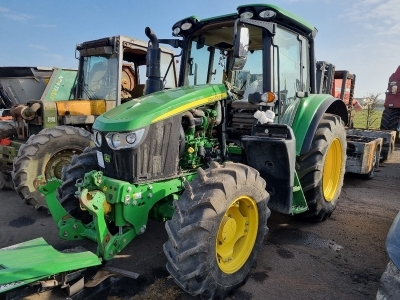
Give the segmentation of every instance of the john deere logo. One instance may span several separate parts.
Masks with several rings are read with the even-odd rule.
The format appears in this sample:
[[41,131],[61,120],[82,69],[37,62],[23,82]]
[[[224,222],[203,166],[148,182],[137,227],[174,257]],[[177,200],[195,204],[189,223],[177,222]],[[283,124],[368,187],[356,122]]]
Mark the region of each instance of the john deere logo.
[[104,154],[104,160],[106,163],[110,163],[111,157],[110,159],[110,155],[106,154]]

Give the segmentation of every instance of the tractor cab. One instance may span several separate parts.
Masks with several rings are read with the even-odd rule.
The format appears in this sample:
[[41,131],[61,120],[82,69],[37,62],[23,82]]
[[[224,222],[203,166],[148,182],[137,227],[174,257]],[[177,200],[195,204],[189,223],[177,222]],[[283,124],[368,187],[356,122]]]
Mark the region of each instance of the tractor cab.
[[204,20],[199,20],[194,17],[181,20],[173,25],[173,35],[183,37],[183,51],[179,82],[179,86],[221,83],[225,83],[235,99],[242,101],[236,104],[238,108],[262,108],[262,110],[272,110],[277,116],[277,120],[281,121],[283,114],[292,102],[296,101],[298,93],[305,93],[314,92],[312,68],[313,68],[314,56],[312,44],[317,31],[310,23],[295,17],[289,24],[287,15],[285,11],[273,5],[260,5],[256,6],[240,6],[237,13]]
[[[110,102],[110,105],[115,106],[132,99],[143,95],[144,91],[146,76],[146,57],[148,44],[139,40],[124,36],[116,36],[85,42],[77,45],[76,50],[79,54],[79,69],[78,82],[76,90],[76,99],[85,99],[96,100],[103,99]],[[160,68],[163,78],[164,88],[173,88],[177,85],[175,73],[174,69],[175,65],[171,63],[173,60],[173,51],[162,47],[160,58]]]

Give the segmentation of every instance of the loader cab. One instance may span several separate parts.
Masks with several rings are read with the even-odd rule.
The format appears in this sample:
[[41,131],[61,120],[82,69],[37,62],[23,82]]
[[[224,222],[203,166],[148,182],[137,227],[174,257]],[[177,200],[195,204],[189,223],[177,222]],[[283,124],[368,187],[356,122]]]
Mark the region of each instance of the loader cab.
[[[238,6],[237,13],[199,21],[195,16],[184,19],[174,24],[173,28],[173,35],[183,37],[183,52],[179,80],[179,86],[221,83],[227,84],[237,99],[256,104],[260,103],[266,109],[273,109],[279,118],[290,104],[295,101],[300,92],[306,93],[314,91],[315,75],[310,71],[315,69],[313,47],[313,40],[317,30],[306,21],[294,18],[285,11],[273,5],[259,5]],[[240,35],[242,28],[248,29],[249,41],[247,55],[241,58],[242,65],[238,62],[234,48],[240,49],[240,43],[235,37]],[[271,102],[267,103],[263,100],[268,94]]]
[[[116,36],[97,40],[85,42],[77,45],[76,50],[79,54],[79,67],[77,84],[76,89],[76,99],[105,100],[112,107],[132,99],[142,96],[144,92],[146,77],[146,65],[147,43],[142,41],[124,36]],[[163,80],[165,84],[164,88],[172,88],[177,86],[175,65],[173,63],[171,71],[168,68],[170,63],[173,58],[173,51],[162,47],[161,52],[161,71],[164,76]]]

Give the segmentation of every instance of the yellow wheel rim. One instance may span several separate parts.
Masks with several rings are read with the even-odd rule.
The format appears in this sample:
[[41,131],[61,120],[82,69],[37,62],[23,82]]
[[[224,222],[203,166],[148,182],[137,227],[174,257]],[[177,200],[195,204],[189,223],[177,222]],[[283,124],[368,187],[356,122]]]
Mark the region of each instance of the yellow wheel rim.
[[256,202],[250,196],[241,196],[233,201],[225,213],[219,226],[219,227],[216,239],[216,257],[219,267],[224,273],[231,274],[239,270],[247,261],[254,247],[258,230],[258,211]]
[[326,157],[325,162],[323,169],[323,174],[322,181],[323,193],[325,200],[329,202],[333,200],[334,197],[339,186],[339,182],[342,171],[343,154],[342,153],[342,145],[339,139],[335,138],[329,147]]

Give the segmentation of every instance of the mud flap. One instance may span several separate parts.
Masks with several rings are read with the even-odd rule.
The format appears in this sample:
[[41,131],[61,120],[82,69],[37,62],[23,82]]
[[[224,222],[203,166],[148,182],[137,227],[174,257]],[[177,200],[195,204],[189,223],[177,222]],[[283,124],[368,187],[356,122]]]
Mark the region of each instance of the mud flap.
[[101,261],[95,254],[89,251],[74,253],[61,253],[48,244],[42,237],[25,242],[0,249],[0,293],[6,292],[39,280],[42,280],[59,273],[72,271],[100,265]]

